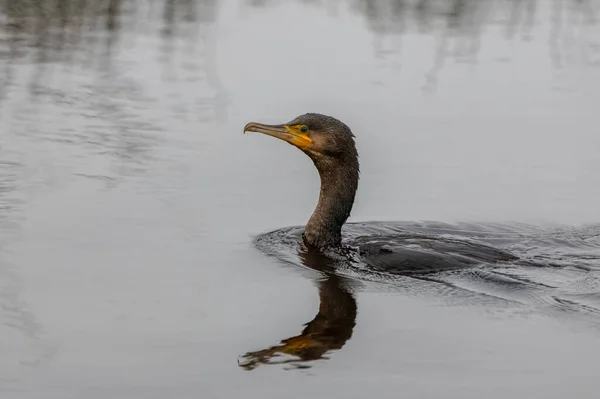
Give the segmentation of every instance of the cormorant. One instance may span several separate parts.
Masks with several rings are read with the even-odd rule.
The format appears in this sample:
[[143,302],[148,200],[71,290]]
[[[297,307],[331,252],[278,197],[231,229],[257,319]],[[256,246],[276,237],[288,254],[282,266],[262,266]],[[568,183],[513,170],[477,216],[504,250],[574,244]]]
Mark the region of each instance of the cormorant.
[[[278,125],[270,125],[253,122],[246,124],[243,131],[262,133],[285,141],[303,151],[313,162],[321,177],[320,193],[317,205],[306,225],[302,237],[306,246],[322,251],[342,247],[342,227],[350,215],[352,209],[359,180],[359,161],[353,133],[348,126],[336,118],[316,113],[308,113],[299,116],[287,123]],[[440,235],[414,234],[400,232],[390,235],[368,235],[354,238],[351,246],[358,247],[361,258],[371,269],[405,275],[420,274],[496,262],[518,260],[516,256],[487,244],[470,240],[451,239]]]

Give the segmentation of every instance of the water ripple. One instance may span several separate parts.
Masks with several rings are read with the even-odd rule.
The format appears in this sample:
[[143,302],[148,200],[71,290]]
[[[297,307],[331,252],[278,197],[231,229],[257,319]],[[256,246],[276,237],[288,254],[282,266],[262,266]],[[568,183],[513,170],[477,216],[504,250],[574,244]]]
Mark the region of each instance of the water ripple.
[[[506,251],[515,255],[515,259],[493,265],[484,263],[455,270],[439,271],[431,274],[414,276],[399,275],[381,270],[374,270],[358,258],[338,259],[329,272],[367,283],[365,289],[390,290],[408,295],[417,295],[439,300],[446,304],[490,307],[511,310],[520,313],[536,313],[554,316],[577,316],[600,327],[600,226],[590,226],[579,228],[543,228],[519,224],[447,224],[431,222],[399,223],[350,223],[344,227],[345,243],[353,243],[356,238],[367,235],[373,239],[385,240],[401,232],[405,234],[424,234],[444,240],[467,243],[479,242],[493,245],[498,251]],[[255,244],[260,250],[290,266],[315,269],[313,265],[307,265],[300,256],[305,249],[301,241],[302,227],[292,227],[278,230],[256,237]]]

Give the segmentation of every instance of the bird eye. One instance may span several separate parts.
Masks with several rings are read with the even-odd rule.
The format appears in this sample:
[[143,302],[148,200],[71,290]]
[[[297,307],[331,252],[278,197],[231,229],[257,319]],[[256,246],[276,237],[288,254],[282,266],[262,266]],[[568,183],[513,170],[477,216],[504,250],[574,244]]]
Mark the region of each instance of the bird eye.
[[302,125],[300,128],[300,130],[303,134],[304,133],[308,132],[309,129],[308,128],[306,125]]

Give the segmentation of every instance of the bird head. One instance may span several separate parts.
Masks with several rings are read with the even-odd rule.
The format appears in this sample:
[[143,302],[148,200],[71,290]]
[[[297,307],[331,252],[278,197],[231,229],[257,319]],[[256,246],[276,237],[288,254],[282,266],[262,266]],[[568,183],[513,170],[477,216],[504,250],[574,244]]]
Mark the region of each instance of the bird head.
[[277,125],[270,125],[253,122],[247,124],[244,128],[244,132],[257,132],[271,136],[287,142],[298,148],[310,157],[317,165],[345,159],[349,156],[357,158],[357,153],[353,133],[347,125],[333,117],[315,113],[306,113],[286,123]]

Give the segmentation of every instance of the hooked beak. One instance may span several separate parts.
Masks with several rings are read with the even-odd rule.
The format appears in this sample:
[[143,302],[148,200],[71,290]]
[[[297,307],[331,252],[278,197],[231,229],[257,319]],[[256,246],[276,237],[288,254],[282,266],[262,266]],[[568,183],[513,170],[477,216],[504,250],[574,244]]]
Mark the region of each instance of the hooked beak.
[[287,142],[302,150],[308,149],[312,144],[312,140],[305,134],[298,131],[292,127],[285,125],[269,125],[252,122],[244,126],[244,132],[256,132],[271,136]]

